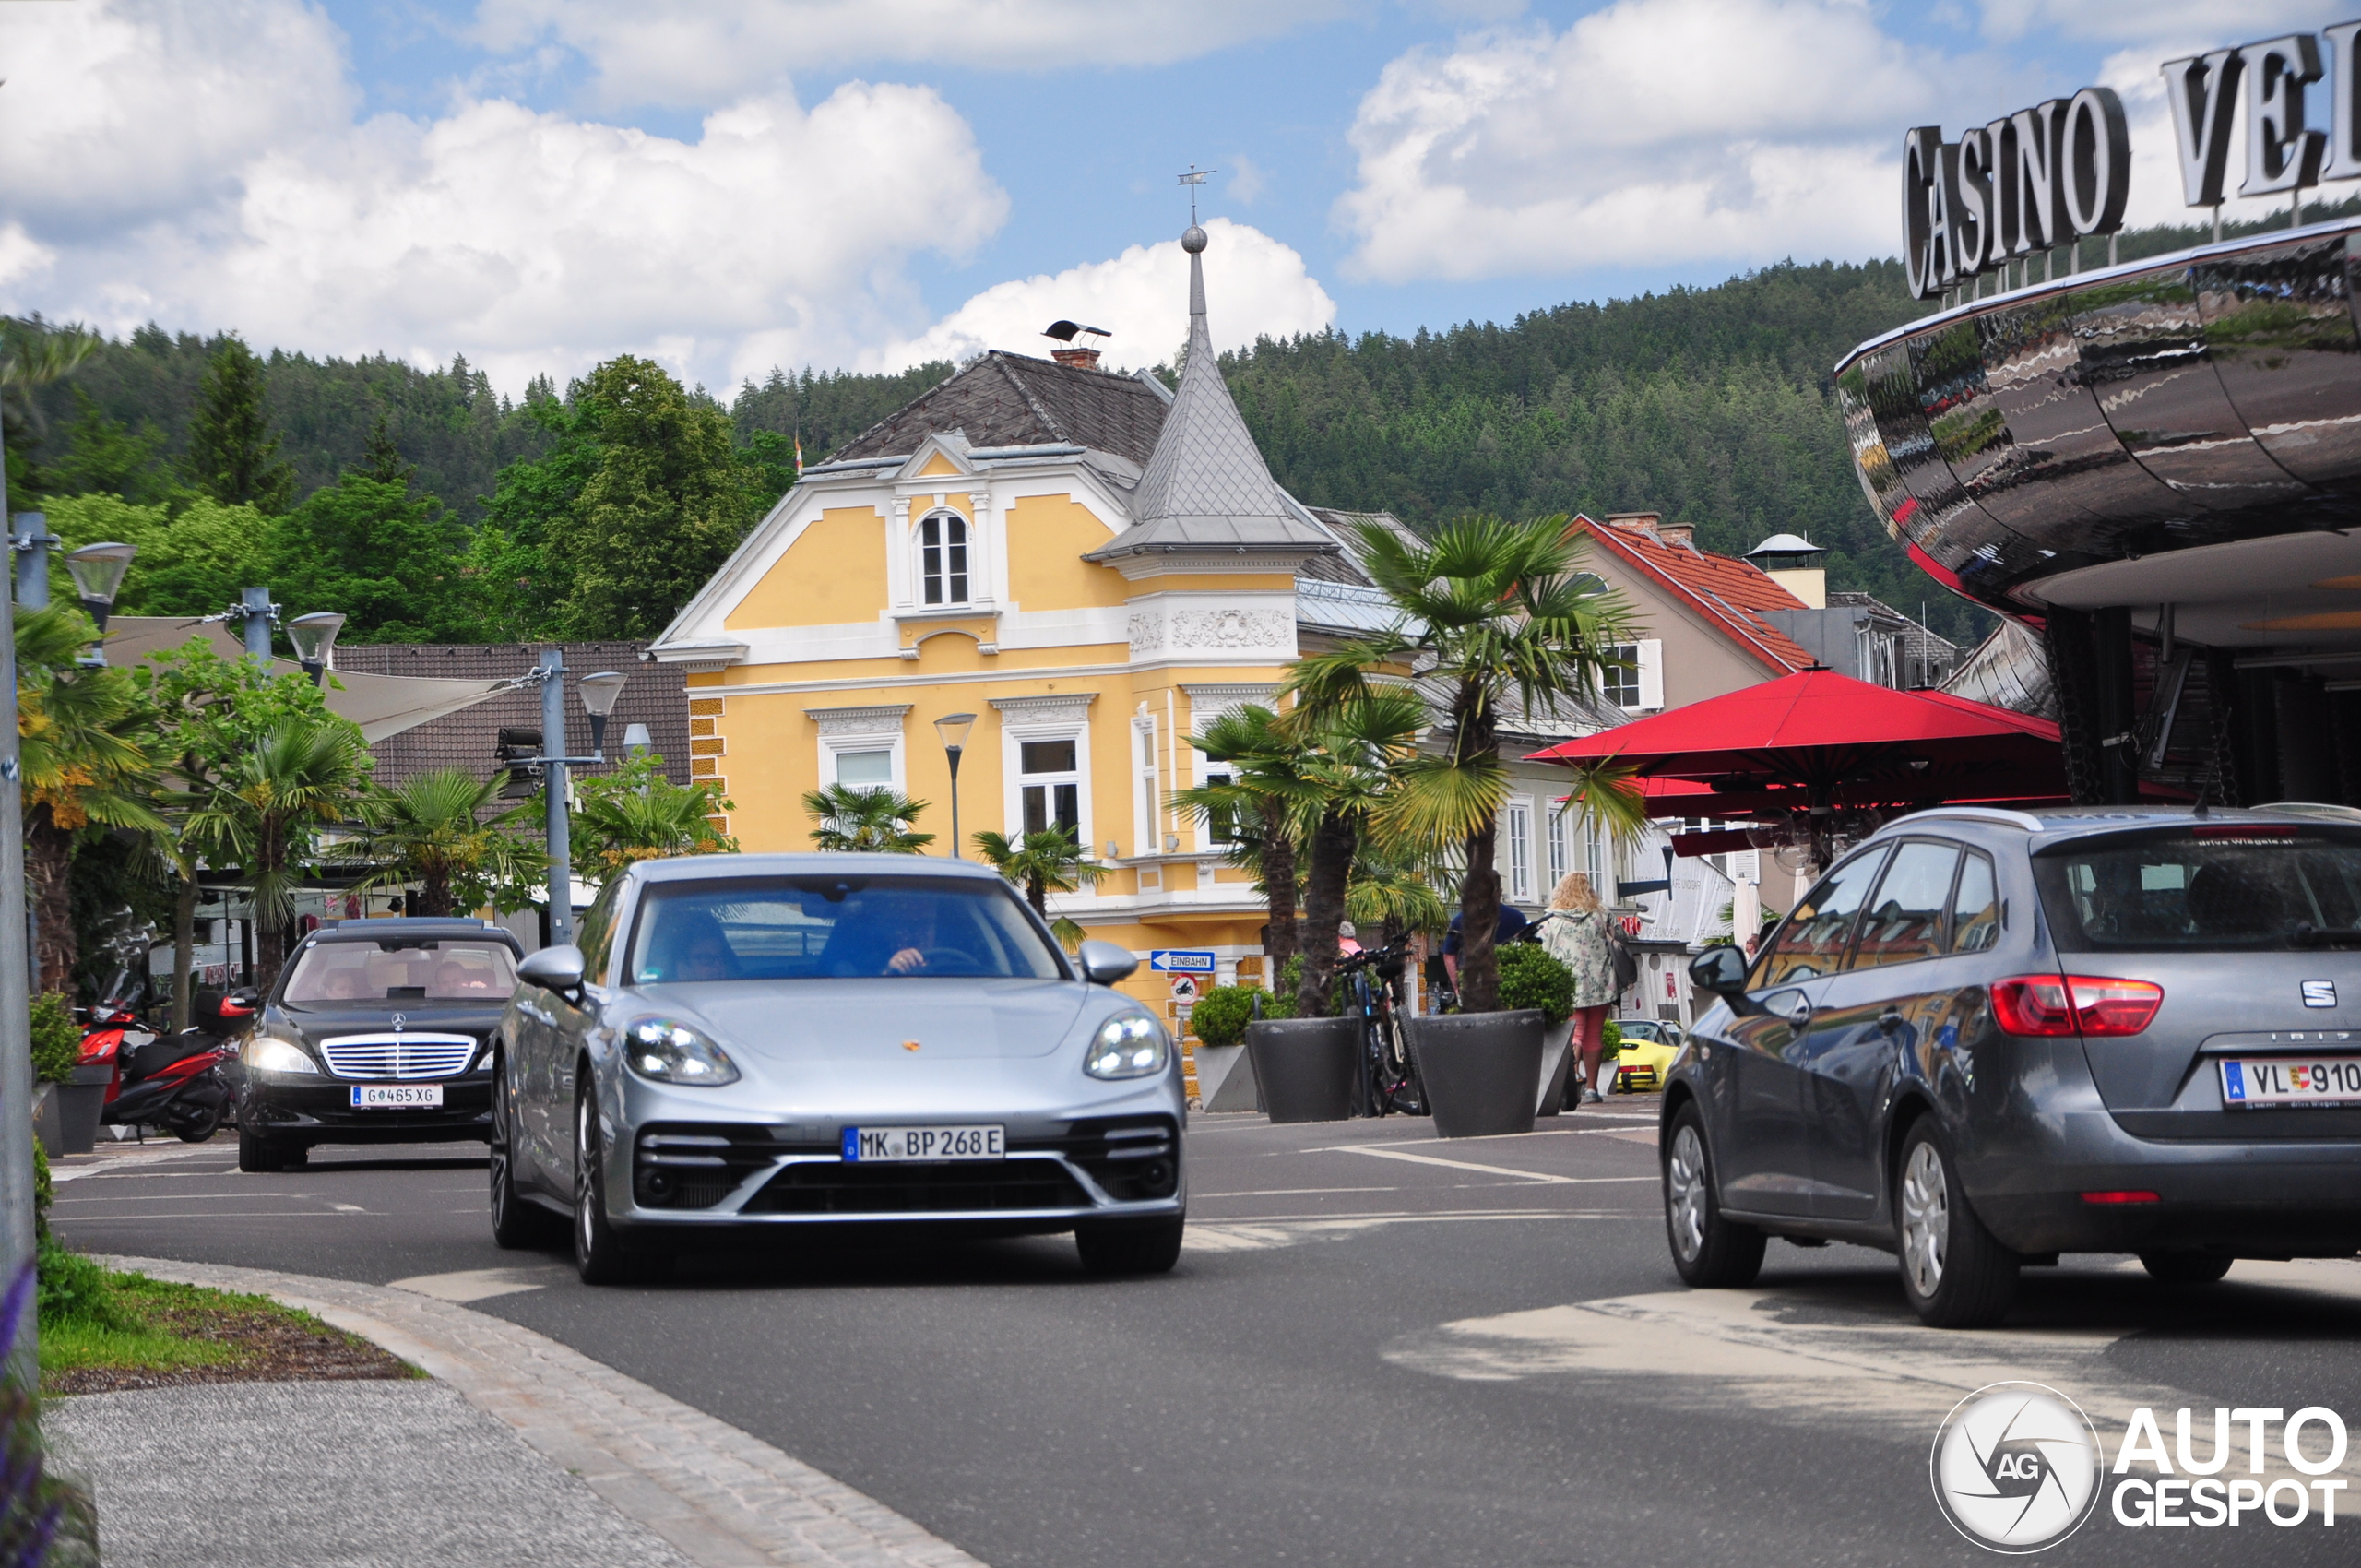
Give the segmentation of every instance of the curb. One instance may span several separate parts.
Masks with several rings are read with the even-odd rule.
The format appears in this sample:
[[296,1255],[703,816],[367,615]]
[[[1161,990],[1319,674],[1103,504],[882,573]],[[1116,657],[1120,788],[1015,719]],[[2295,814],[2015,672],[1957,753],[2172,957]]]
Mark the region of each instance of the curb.
[[160,1279],[267,1296],[360,1336],[445,1381],[553,1463],[572,1471],[619,1511],[668,1541],[702,1568],[985,1568],[980,1562],[884,1505],[766,1443],[548,1337],[490,1315],[413,1291],[260,1269],[125,1256],[100,1256],[101,1265]]

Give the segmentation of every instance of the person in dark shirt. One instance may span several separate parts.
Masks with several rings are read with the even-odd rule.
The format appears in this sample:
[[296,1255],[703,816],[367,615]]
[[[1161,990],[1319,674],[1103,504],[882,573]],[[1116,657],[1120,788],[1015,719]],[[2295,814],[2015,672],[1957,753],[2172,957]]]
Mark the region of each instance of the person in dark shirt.
[[[1494,942],[1496,947],[1506,944],[1524,932],[1530,923],[1525,916],[1512,905],[1502,902],[1499,907]],[[1458,977],[1458,956],[1462,944],[1464,913],[1453,913],[1442,951],[1445,968],[1455,989]]]

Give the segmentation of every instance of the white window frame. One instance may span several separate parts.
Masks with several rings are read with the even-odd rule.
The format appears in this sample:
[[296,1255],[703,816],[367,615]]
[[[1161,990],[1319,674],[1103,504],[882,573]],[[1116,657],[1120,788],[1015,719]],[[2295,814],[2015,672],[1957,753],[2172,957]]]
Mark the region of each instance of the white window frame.
[[[1626,712],[1655,711],[1664,707],[1662,640],[1654,638],[1610,646],[1606,651],[1612,657],[1630,659],[1631,669],[1602,671],[1600,693],[1602,699]],[[1619,700],[1626,692],[1637,700],[1627,702]]]
[[1571,808],[1560,806],[1556,802],[1546,802],[1544,807],[1548,816],[1548,886],[1552,893],[1571,868],[1569,837]]
[[[975,606],[979,597],[976,592],[979,577],[976,528],[966,515],[945,505],[930,508],[912,523],[910,540],[913,572],[913,604],[922,612],[940,612]],[[946,552],[943,578],[946,597],[940,602],[930,603],[927,599],[928,582],[925,537],[928,523],[955,523],[961,531],[961,542],[955,547],[961,551],[965,568],[957,575],[965,579],[966,593],[958,598],[948,597],[951,576],[948,560],[949,544],[937,546]]]
[[1533,891],[1534,845],[1533,821],[1534,806],[1531,797],[1513,797],[1501,815],[1509,871],[1507,902],[1526,906],[1535,902]]
[[835,784],[837,777],[837,756],[840,753],[887,750],[891,755],[890,787],[896,793],[908,794],[904,724],[910,708],[908,705],[865,708],[805,710],[819,725],[816,760],[821,789]]
[[1130,762],[1134,778],[1133,799],[1133,855],[1144,856],[1161,851],[1161,835],[1158,829],[1160,797],[1158,759],[1158,722],[1152,715],[1134,718],[1131,727],[1132,757]]
[[991,698],[993,707],[1000,710],[1004,832],[1014,840],[1025,833],[1022,747],[1028,742],[1072,740],[1076,747],[1074,780],[1077,787],[1077,840],[1087,854],[1097,842],[1093,812],[1092,764],[1088,707],[1097,694],[1048,695],[1038,698]]

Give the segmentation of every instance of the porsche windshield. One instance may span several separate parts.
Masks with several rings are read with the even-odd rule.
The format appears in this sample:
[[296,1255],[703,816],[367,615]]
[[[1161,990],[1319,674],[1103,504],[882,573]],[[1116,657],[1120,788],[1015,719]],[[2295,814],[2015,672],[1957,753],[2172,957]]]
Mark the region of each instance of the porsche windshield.
[[498,1004],[505,1002],[514,988],[515,973],[512,951],[503,943],[462,940],[393,941],[376,942],[319,942],[304,949],[287,982],[283,1000],[299,1006],[325,1006],[381,1001]]
[[638,909],[626,974],[630,984],[826,978],[1059,978],[1065,972],[1056,953],[1004,884],[978,879],[858,875],[847,877],[700,879],[656,883],[648,888]]

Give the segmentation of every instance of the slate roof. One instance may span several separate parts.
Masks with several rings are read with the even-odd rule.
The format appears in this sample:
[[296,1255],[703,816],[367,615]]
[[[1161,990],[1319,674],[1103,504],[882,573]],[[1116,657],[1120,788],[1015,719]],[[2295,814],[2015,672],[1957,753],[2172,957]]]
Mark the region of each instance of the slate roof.
[[1296,557],[1330,553],[1338,548],[1326,530],[1307,518],[1277,485],[1226,387],[1207,323],[1203,268],[1204,232],[1193,227],[1182,239],[1190,256],[1190,339],[1180,382],[1133,497],[1131,528],[1084,559],[1104,562],[1139,553],[1225,551],[1283,553]]
[[1359,564],[1361,551],[1358,530],[1360,524],[1376,524],[1412,544],[1423,542],[1416,532],[1390,512],[1354,512],[1324,507],[1309,507],[1305,509],[1326,529],[1340,547],[1340,554],[1313,556],[1303,563],[1296,574],[1299,577],[1360,585],[1370,585],[1370,579]]
[[1902,658],[1928,670],[1939,669],[1945,673],[1958,667],[1964,650],[1959,646],[1922,626],[1920,623],[1865,591],[1832,591],[1827,597],[1831,606],[1858,607],[1881,612],[1903,627]]
[[[643,661],[644,642],[564,643],[570,754],[587,754],[590,730],[575,684],[579,675],[612,670],[628,675],[607,730],[606,755],[620,757],[623,736],[631,723],[644,723],[672,782],[685,784],[689,778],[689,720],[687,697],[680,671]],[[494,752],[500,727],[539,727],[541,697],[536,687],[496,694],[464,710],[418,726],[372,745],[377,781],[393,785],[434,769],[457,766],[481,778],[499,769]],[[339,645],[333,654],[338,670],[391,675],[495,680],[525,674],[536,666],[541,649],[551,645]]]
[[970,446],[986,448],[1072,443],[1146,465],[1166,419],[1169,398],[1139,375],[1119,374],[992,350],[860,434],[829,457],[828,462],[910,454],[930,434],[959,430]]
[[1792,673],[1815,662],[1804,648],[1753,612],[1809,608],[1760,569],[1744,560],[1699,551],[1692,546],[1667,542],[1651,529],[1607,525],[1578,515],[1572,528],[1602,550],[1653,578],[1726,636],[1738,647],[1777,674]]

